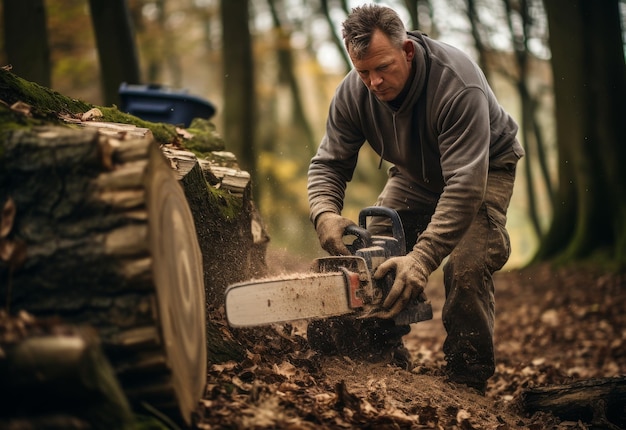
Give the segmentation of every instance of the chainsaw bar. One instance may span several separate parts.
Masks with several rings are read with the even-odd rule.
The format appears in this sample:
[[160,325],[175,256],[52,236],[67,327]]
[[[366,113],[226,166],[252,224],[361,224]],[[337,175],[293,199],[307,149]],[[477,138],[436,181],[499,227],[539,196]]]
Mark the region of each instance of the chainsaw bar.
[[351,298],[351,285],[355,281],[344,272],[311,273],[238,283],[228,287],[226,291],[225,307],[227,320],[232,327],[246,327],[264,325],[313,318],[324,318],[346,314],[354,312],[355,303]]

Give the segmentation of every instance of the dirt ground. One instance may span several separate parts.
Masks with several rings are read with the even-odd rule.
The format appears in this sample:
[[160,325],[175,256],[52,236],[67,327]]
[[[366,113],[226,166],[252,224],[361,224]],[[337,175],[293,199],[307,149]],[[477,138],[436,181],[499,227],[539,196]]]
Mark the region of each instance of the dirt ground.
[[[543,265],[522,270],[504,271],[496,274],[496,303],[497,313],[495,334],[497,369],[490,381],[485,396],[446,381],[442,373],[444,362],[442,347],[445,335],[441,320],[443,289],[440,271],[432,275],[426,292],[433,305],[434,320],[414,324],[403,340],[414,361],[413,370],[406,371],[386,362],[370,363],[339,356],[321,356],[310,349],[306,341],[306,323],[301,322],[255,329],[235,330],[231,333],[247,347],[247,358],[242,362],[230,362],[212,366],[209,370],[207,388],[196,425],[200,429],[526,429],[534,430],[553,429],[624,428],[623,410],[609,421],[598,415],[590,422],[569,418],[561,419],[548,413],[524,411],[524,391],[531,388],[598,378],[618,377],[626,375],[626,274],[605,274],[582,267],[557,269]],[[268,261],[287,271],[299,270],[298,262],[289,261],[286,255],[271,255]]]

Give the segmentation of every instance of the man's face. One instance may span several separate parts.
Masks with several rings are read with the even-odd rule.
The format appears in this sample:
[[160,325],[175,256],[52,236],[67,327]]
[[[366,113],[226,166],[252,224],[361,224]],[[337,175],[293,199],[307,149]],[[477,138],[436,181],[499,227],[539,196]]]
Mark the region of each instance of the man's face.
[[379,100],[387,102],[391,101],[397,97],[403,89],[409,77],[414,51],[414,45],[407,39],[401,49],[393,45],[388,37],[377,29],[372,36],[368,50],[363,58],[357,59],[349,52],[351,60],[361,79],[368,88]]

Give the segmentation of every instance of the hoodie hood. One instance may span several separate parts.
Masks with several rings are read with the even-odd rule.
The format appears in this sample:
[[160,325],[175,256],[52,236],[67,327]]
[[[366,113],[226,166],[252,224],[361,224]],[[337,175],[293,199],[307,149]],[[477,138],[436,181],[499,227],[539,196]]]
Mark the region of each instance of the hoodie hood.
[[[426,87],[428,79],[430,67],[430,59],[427,52],[427,48],[422,39],[421,33],[409,33],[409,40],[413,43],[415,56],[413,56],[411,70],[407,84],[408,88],[403,89],[402,94],[403,100],[397,109],[392,108],[392,103],[379,100],[373,93],[369,92],[369,97],[371,116],[374,120],[374,126],[381,145],[379,153],[380,157],[378,168],[382,168],[382,163],[385,158],[385,146],[392,143],[395,147],[399,149],[400,143],[398,139],[397,118],[409,114],[413,115],[413,126],[419,128],[418,133],[420,140],[418,143],[420,150],[420,162],[422,169],[422,180],[427,183],[429,180],[426,174],[426,170],[423,146],[423,124],[419,117],[425,113]],[[373,106],[375,102],[384,109],[388,110],[392,117],[394,142],[388,142],[383,138]]]

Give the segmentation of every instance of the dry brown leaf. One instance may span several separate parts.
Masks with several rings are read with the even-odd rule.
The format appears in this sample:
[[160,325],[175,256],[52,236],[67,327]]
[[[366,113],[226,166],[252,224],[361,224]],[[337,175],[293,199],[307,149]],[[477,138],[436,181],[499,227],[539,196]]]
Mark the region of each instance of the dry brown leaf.
[[78,124],[81,122],[79,118],[81,114],[70,114],[62,113],[57,116],[65,122],[74,124]]
[[210,369],[211,370],[220,373],[226,371],[230,371],[234,369],[238,364],[234,361],[229,361],[224,363],[218,364],[213,364]]
[[301,387],[291,382],[284,382],[279,385],[277,389],[282,392],[286,393],[290,391],[298,391],[302,388]]
[[25,116],[30,117],[32,116],[31,112],[32,108],[29,104],[19,101],[11,105],[10,109],[15,112],[19,113]]
[[0,259],[4,261],[10,261],[11,257],[12,256],[15,249],[15,242],[11,240],[4,238],[0,240]]
[[194,137],[194,134],[191,133],[186,130],[187,129],[176,127],[176,130],[177,134],[181,136],[185,139],[190,139]]
[[0,259],[4,261],[9,262],[11,267],[15,269],[22,265],[26,258],[26,244],[21,240],[11,240],[7,238],[2,238],[0,241]]
[[95,118],[99,118],[103,117],[103,115],[100,109],[96,108],[92,108],[81,116],[81,120],[83,121],[87,121],[91,120]]
[[11,196],[7,198],[0,214],[0,238],[5,238],[9,234],[12,229],[14,223],[16,212],[16,208],[15,203]]
[[230,382],[241,390],[245,392],[249,392],[252,388],[252,384],[244,382],[237,376],[233,376]]
[[284,376],[289,379],[293,378],[295,375],[297,370],[295,366],[289,362],[288,361],[284,361],[279,365],[274,364],[274,369],[277,374]]

